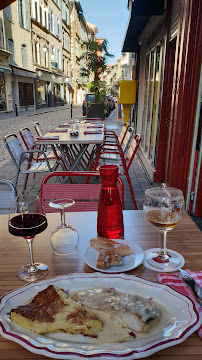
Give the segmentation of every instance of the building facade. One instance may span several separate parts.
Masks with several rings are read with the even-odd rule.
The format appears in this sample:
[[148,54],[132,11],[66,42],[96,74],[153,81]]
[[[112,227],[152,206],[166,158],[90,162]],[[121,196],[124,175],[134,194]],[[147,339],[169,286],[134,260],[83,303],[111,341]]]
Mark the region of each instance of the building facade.
[[79,0],[18,0],[0,12],[0,111],[16,111],[25,110],[51,106],[55,106],[73,103],[76,105],[81,105],[87,88],[86,79],[81,78],[80,69],[83,63],[80,59],[81,53],[81,46],[84,40],[94,36],[97,30],[96,26],[86,22]]
[[4,77],[6,91],[5,95],[7,105],[5,110],[10,111],[14,111],[14,109],[23,110],[34,109],[36,104],[35,91],[35,80],[36,76],[33,65],[32,56],[31,36],[30,15],[30,4],[28,0],[17,1],[3,10],[1,16],[2,29],[4,33],[4,45],[10,56],[6,56],[10,69],[10,73],[4,74],[1,79]]
[[169,0],[164,2],[156,0],[152,2],[146,1],[137,1],[129,1],[129,8],[131,15],[122,51],[136,52],[138,59],[137,70],[138,92],[138,110],[136,130],[141,134],[142,139],[138,154],[150,179],[155,182],[165,182],[170,185],[182,189],[186,202],[186,210],[197,216],[202,216],[202,171],[201,160],[202,156],[201,107],[201,54],[202,28],[201,24],[202,6],[201,0]]

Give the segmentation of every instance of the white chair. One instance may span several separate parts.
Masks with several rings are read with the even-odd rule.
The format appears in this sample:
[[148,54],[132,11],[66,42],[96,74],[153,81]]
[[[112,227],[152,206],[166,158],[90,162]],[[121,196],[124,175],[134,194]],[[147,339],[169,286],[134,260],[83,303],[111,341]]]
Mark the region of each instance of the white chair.
[[[65,171],[65,169],[62,162],[58,159],[54,159],[48,160],[46,153],[43,151],[38,149],[28,150],[24,150],[16,134],[10,134],[4,137],[4,142],[9,153],[17,169],[17,172],[15,182],[15,187],[17,187],[18,178],[20,173],[25,175],[24,183],[22,193],[23,194],[26,187],[29,174],[43,173],[55,171],[60,164]],[[43,160],[39,162],[34,154],[38,154],[39,156],[43,156]],[[26,167],[23,166],[25,162],[28,163]]]
[[12,200],[17,196],[17,192],[15,187],[13,183],[10,181],[6,179],[0,179],[0,212],[1,214],[8,213],[11,205]]

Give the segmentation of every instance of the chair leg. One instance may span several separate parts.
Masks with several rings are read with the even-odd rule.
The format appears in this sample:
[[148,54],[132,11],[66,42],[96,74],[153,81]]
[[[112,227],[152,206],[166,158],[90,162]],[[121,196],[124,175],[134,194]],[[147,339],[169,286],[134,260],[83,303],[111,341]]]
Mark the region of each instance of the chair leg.
[[16,178],[14,184],[15,188],[17,188],[17,184],[19,176],[19,168],[17,171]]
[[134,204],[135,210],[139,210],[138,209],[135,198],[131,182],[129,175],[129,174],[126,170],[125,174],[127,178],[128,183],[130,190],[132,198]]
[[28,180],[29,174],[26,174],[23,186],[22,194],[24,194],[24,192],[26,188]]

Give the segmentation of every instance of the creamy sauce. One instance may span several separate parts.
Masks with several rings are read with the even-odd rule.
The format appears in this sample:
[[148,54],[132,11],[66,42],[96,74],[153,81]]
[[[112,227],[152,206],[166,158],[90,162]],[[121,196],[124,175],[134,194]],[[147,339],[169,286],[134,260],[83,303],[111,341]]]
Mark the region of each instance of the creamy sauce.
[[122,324],[110,316],[109,317],[109,313],[105,313],[102,311],[96,310],[92,310],[103,322],[103,328],[101,332],[99,332],[97,338],[90,338],[89,341],[90,344],[115,343],[113,342],[128,342],[132,341],[146,338],[154,335],[162,331],[170,322],[170,318],[169,314],[163,306],[157,304],[161,311],[161,315],[154,325],[150,327],[148,331],[144,333],[135,333],[135,337],[130,335],[132,329],[124,328]]
[[83,305],[87,305],[90,309],[101,309],[105,310],[129,312],[134,313],[140,316],[143,322],[147,323],[152,319],[156,319],[160,316],[160,312],[157,306],[150,300],[142,297],[138,295],[131,294],[127,294],[120,292],[113,289],[105,289],[102,288],[98,289],[89,289],[81,291],[76,293],[77,301]]

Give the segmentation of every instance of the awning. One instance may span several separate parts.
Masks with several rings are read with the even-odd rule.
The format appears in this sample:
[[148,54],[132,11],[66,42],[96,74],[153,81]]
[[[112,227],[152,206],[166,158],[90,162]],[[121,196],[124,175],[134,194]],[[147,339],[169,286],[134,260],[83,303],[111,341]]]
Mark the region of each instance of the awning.
[[9,67],[5,67],[7,66],[0,65],[0,72],[3,72],[11,74],[12,73],[12,69]]
[[148,21],[151,16],[158,15],[164,15],[164,0],[133,0],[131,8],[131,12],[129,21],[122,47],[122,52],[137,52],[139,44],[138,40]]
[[32,78],[36,78],[36,74],[37,73],[33,72],[26,70],[18,69],[13,67],[13,74],[17,76]]

